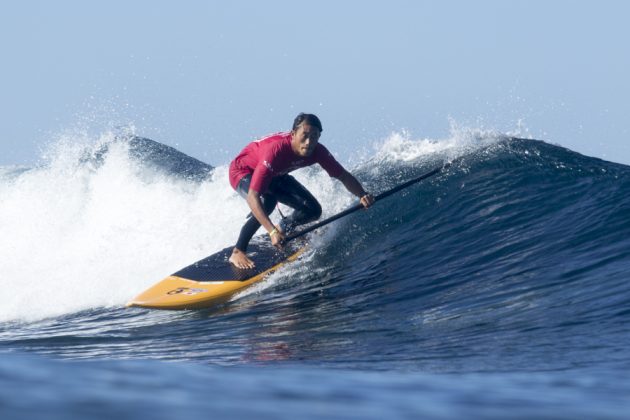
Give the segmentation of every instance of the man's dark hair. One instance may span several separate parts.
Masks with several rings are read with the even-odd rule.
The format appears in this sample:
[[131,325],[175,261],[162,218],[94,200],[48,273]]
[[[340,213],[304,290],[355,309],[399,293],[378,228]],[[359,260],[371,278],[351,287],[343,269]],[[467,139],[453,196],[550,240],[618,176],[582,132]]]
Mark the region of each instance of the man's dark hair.
[[316,127],[321,133],[323,130],[322,125],[320,120],[315,114],[299,113],[294,120],[292,129],[294,132],[298,128],[301,123],[305,122],[309,125]]

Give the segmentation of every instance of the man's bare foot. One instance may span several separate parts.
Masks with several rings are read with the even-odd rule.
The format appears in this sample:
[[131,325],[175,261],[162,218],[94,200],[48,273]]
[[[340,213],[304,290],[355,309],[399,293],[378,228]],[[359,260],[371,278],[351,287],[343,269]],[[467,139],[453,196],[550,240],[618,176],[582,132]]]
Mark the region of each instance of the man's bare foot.
[[229,258],[229,262],[235,266],[240,269],[250,269],[256,267],[253,261],[247,257],[245,253],[234,247],[232,254]]

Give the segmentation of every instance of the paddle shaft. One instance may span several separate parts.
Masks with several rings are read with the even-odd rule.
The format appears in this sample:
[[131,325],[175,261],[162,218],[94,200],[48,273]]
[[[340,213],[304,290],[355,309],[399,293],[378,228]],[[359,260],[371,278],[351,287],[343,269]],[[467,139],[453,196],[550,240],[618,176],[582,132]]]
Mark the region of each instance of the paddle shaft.
[[[359,210],[365,207],[361,204],[357,204],[349,208],[328,218],[323,220],[300,231],[287,236],[283,242],[285,244],[290,241],[300,237],[312,231],[339,219]],[[451,165],[451,163],[447,163],[442,166],[434,169],[418,177],[408,181],[382,193],[374,197],[375,202],[383,199],[400,191],[425,179],[435,175]]]

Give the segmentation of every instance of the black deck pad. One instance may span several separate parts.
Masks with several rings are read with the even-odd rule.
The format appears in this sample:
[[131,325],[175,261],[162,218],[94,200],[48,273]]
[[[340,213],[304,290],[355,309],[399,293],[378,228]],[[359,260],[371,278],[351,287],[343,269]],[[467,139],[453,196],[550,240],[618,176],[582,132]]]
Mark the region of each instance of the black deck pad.
[[233,247],[229,247],[192,264],[173,274],[178,277],[196,281],[245,281],[263,272],[284,261],[300,249],[307,245],[305,241],[295,241],[291,242],[281,251],[272,246],[269,240],[260,240],[254,239],[250,244],[247,251],[248,257],[254,261],[255,265],[254,269],[239,269],[229,263],[228,259],[232,252]]

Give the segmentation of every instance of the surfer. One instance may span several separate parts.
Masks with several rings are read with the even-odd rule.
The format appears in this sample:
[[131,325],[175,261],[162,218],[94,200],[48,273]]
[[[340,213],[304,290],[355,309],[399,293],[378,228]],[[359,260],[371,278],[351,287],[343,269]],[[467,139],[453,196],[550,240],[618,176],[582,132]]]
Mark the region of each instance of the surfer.
[[[274,134],[248,144],[230,164],[229,173],[230,184],[242,196],[246,199],[251,211],[251,215],[244,225],[229,260],[235,266],[242,269],[253,268],[255,263],[246,255],[247,247],[252,237],[261,225],[266,229],[274,246],[281,247],[286,233],[299,225],[318,219],[322,212],[321,205],[307,189],[288,173],[296,169],[312,165],[318,163],[330,176],[339,180],[349,192],[360,198],[361,204],[366,208],[372,205],[374,201],[373,196],[365,191],[360,182],[340,165],[330,153],[319,141],[322,130],[322,125],[317,115],[301,113],[295,118],[291,131]],[[281,226],[274,225],[269,217],[278,202],[286,205],[294,209],[293,213],[282,221]]]

